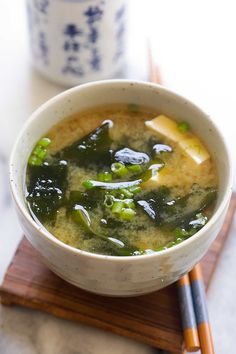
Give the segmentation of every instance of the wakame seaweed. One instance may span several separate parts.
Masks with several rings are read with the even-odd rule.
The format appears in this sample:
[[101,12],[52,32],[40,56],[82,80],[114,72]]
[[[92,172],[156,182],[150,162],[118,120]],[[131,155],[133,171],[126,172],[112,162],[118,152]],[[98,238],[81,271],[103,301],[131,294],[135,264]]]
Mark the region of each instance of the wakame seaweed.
[[217,191],[213,188],[203,188],[195,186],[192,192],[182,197],[175,199],[169,199],[169,190],[165,187],[161,187],[155,191],[148,192],[136,197],[136,202],[143,210],[157,225],[165,227],[172,229],[180,225],[184,226],[198,213],[205,209],[215,201],[217,195]]
[[150,158],[147,153],[136,151],[132,149],[126,147],[116,151],[113,153],[113,157],[114,161],[119,162],[123,162],[121,163],[130,165],[135,164],[139,165],[142,164],[147,164],[150,160]]
[[49,221],[53,222],[55,220],[57,211],[65,202],[65,195],[68,182],[67,181],[67,165],[65,161],[58,161],[58,162],[48,166],[47,162],[40,166],[28,166],[28,176],[27,193],[26,198],[29,203],[30,207],[32,211],[41,222]]
[[96,250],[97,253],[106,253],[108,254],[112,252],[114,255],[121,256],[125,256],[132,255],[138,249],[131,245],[127,239],[123,240],[122,241],[122,237],[116,238],[117,233],[114,228],[114,224],[113,222],[112,229],[107,229],[111,227],[111,219],[106,222],[106,228],[104,228],[105,225],[101,223],[102,228],[98,230],[93,227],[90,217],[89,212],[100,206],[101,209],[102,196],[103,197],[102,191],[98,190],[94,191],[90,190],[86,192],[76,191],[71,191],[67,203],[67,215],[76,223],[82,225],[87,235],[91,237],[95,237],[100,239],[100,243]]
[[164,209],[161,215],[162,220],[161,224],[169,228],[172,228],[181,225],[186,225],[192,218],[196,216],[196,214],[202,211],[212,204],[216,199],[217,195],[217,191],[213,188],[202,188],[200,187],[195,190],[187,195],[183,197],[176,199],[174,203],[172,203],[165,208]]
[[106,166],[110,164],[111,160],[111,151],[110,149],[112,141],[109,135],[109,130],[111,123],[107,121],[90,133],[84,137],[78,140],[72,144],[66,147],[56,154],[56,156],[73,162],[80,166],[88,167],[95,164],[96,165]]
[[172,147],[168,145],[164,144],[155,144],[152,148],[152,155],[154,158],[158,155],[165,153],[169,153],[173,151]]
[[93,191],[90,190],[85,192],[79,191],[71,191],[69,195],[69,197],[67,201],[67,207],[68,211],[72,209],[73,209],[76,204],[81,205],[88,211],[93,209],[97,207],[100,202],[101,204],[102,199],[102,195],[100,191],[99,190]]
[[137,204],[151,219],[155,221],[157,225],[161,224],[162,219],[161,218],[161,213],[166,206],[169,199],[170,190],[168,187],[162,186],[154,190],[147,192],[145,192],[139,195],[135,198],[135,200]]

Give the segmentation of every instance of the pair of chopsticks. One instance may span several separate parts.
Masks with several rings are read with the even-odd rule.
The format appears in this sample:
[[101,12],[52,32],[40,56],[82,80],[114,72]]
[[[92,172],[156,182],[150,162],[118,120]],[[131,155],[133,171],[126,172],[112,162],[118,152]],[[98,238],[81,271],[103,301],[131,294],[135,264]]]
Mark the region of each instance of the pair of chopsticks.
[[[190,273],[183,276],[178,282],[178,287],[180,307],[182,321],[182,325],[184,334],[185,348],[187,352],[194,352],[200,350],[202,354],[214,354],[214,349],[208,315],[204,285],[201,270],[200,264],[197,264]],[[149,78],[151,82],[162,84],[162,80],[158,66],[155,65],[152,55],[151,50],[149,45]]]
[[180,308],[186,351],[191,352],[198,351],[200,348],[202,354],[214,354],[214,348],[209,320],[204,286],[200,264],[197,264],[190,273],[182,277],[178,282],[178,287]]

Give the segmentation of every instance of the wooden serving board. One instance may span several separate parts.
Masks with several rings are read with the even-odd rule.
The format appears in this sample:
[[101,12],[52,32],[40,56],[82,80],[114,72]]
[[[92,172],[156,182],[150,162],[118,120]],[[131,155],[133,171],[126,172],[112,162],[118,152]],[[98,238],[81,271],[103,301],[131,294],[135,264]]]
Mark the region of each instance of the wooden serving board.
[[[183,339],[179,309],[176,283],[157,292],[148,295],[130,298],[112,298],[95,295],[79,289],[67,283],[50,271],[41,261],[36,253],[27,240],[23,238],[8,269],[0,290],[0,297],[2,304],[11,305],[16,304],[50,313],[56,316],[94,326],[143,342],[155,347],[175,353],[181,353],[183,349]],[[236,205],[236,195],[233,195],[224,225],[220,233],[208,252],[201,262],[206,287],[208,287],[218,259],[222,250],[231,225]]]

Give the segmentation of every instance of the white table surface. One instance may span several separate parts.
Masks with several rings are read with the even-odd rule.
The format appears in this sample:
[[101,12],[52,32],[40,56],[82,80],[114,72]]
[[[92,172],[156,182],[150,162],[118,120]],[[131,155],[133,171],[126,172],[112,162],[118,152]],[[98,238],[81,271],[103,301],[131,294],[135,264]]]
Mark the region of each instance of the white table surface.
[[[233,152],[233,160],[235,160],[236,120],[236,51],[235,47],[236,27],[234,1],[199,0],[194,2],[186,0],[170,1],[149,0],[143,1],[131,0],[130,13],[129,60],[128,78],[146,79],[146,58],[145,35],[151,36],[156,59],[161,68],[164,82],[167,86],[193,100],[212,116],[222,130]],[[0,1],[0,97],[1,102],[0,125],[0,213],[1,236],[0,241],[0,283],[21,237],[21,232],[13,208],[8,188],[7,163],[12,145],[21,126],[33,110],[46,100],[63,89],[44,80],[33,70],[30,64],[24,2],[16,1]],[[16,307],[10,308],[0,306],[0,354],[76,354],[106,354],[127,353],[144,354],[155,353],[152,348],[102,331],[56,318],[39,312]],[[217,354],[235,354],[236,318],[236,240],[234,236],[236,229],[236,218],[208,293],[208,305],[216,350]]]

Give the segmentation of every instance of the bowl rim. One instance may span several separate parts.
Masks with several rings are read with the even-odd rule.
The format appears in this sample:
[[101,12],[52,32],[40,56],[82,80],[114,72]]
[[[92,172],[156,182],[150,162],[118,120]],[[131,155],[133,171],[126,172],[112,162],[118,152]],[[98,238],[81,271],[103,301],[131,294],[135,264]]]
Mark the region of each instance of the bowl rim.
[[[95,81],[76,86],[66,90],[54,96],[38,107],[30,116],[26,121],[21,129],[13,146],[10,157],[9,164],[9,172],[10,188],[12,196],[21,214],[35,231],[39,232],[40,236],[45,238],[52,244],[74,255],[83,256],[103,261],[103,260],[115,262],[136,262],[166,255],[170,255],[174,252],[176,252],[182,248],[186,247],[200,238],[213,226],[223,213],[229,202],[232,191],[232,186],[233,182],[231,157],[225,139],[220,130],[210,116],[190,100],[180,94],[177,93],[158,84],[139,80],[119,79],[112,79],[110,80],[103,80]],[[204,227],[195,234],[186,240],[170,248],[148,254],[133,256],[114,256],[98,254],[78,249],[64,243],[58,239],[46,229],[43,225],[39,225],[32,217],[27,209],[26,205],[22,201],[15,183],[14,176],[14,163],[18,145],[26,129],[37,119],[38,115],[48,108],[53,104],[58,102],[62,99],[74,92],[97,86],[121,85],[122,84],[132,86],[136,85],[141,86],[144,88],[160,90],[179,100],[186,102],[199,112],[204,118],[210,122],[216,131],[224,147],[228,161],[228,180],[226,186],[226,192],[222,198],[221,202],[208,222]]]

